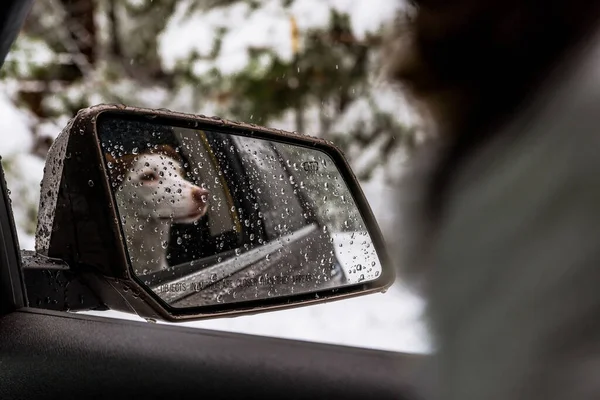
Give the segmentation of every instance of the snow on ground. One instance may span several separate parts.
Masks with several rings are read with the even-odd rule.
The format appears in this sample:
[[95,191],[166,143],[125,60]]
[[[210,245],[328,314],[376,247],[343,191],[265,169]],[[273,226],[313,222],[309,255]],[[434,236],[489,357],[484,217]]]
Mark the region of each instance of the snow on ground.
[[32,142],[31,130],[32,126],[32,119],[30,115],[14,106],[12,102],[4,93],[0,93],[0,154],[5,171],[5,177],[11,196],[14,217],[21,248],[34,249],[33,226],[27,226],[28,213],[37,210],[39,199],[39,186],[43,173],[44,162],[40,159],[29,153]]
[[[379,293],[317,305],[253,315],[183,323],[178,325],[184,326],[283,338],[385,350],[418,353],[426,353],[431,351],[430,339],[421,318],[424,304],[422,300],[411,294],[398,280],[386,293]],[[363,184],[363,189],[384,234],[393,232],[397,215],[390,211],[389,202],[393,195],[393,189],[384,185],[380,182],[375,181]],[[133,315],[111,311],[109,312],[90,312],[87,314],[137,320],[143,320]]]
[[366,243],[370,244],[367,231],[360,232],[336,232],[331,235],[333,240],[334,250],[341,267],[349,281],[352,284],[375,279],[381,272],[381,265],[374,248],[370,245],[370,251],[366,251]]
[[37,212],[39,201],[39,186],[43,176],[44,161],[33,155],[25,153],[21,153],[9,157],[4,163],[6,169],[10,166],[5,162],[9,162],[12,173],[6,175],[7,186],[10,191],[13,211],[20,247],[24,249],[34,250],[35,246],[34,236],[35,230],[35,225],[30,225],[30,215]]
[[17,108],[6,94],[0,92],[0,133],[1,137],[0,144],[0,155],[5,158],[27,150],[32,144],[30,118],[25,112]]
[[[422,302],[410,295],[397,284],[384,294],[374,294],[322,304],[287,310],[244,316],[183,323],[177,325],[183,326],[298,340],[384,350],[415,353],[426,353],[430,351],[427,332],[419,322],[419,318],[422,308]],[[135,315],[111,311],[109,312],[87,312],[86,314],[116,318],[123,318],[133,320],[143,320]]]

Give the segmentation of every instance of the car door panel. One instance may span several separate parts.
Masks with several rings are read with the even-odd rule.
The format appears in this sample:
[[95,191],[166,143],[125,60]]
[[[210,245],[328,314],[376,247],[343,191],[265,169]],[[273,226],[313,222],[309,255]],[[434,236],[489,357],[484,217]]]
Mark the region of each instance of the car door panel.
[[140,322],[28,309],[23,309],[0,318],[0,350],[2,366],[0,370],[0,399],[69,398],[141,398],[145,399],[186,398],[221,399],[244,398],[319,399],[419,399],[415,383],[425,356],[354,348]]

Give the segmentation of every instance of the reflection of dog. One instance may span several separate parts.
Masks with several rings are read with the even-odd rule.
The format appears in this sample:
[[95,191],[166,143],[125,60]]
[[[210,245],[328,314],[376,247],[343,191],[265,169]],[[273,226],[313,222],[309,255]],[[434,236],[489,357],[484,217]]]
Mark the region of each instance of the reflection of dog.
[[198,221],[207,211],[208,191],[195,185],[184,179],[183,174],[182,161],[179,155],[172,147],[163,145],[135,155],[126,155],[116,159],[109,154],[106,155],[110,173],[116,194],[117,205],[124,231],[130,258],[136,274],[152,273],[167,267],[166,256],[166,249],[168,245],[171,223],[192,223]]

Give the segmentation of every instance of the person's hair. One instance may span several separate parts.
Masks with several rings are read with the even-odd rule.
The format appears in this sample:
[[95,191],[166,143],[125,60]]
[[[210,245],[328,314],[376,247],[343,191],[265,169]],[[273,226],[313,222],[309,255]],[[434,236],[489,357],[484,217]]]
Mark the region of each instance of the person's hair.
[[490,138],[534,93],[559,61],[569,57],[570,52],[584,38],[592,32],[600,14],[600,2],[588,0],[415,0],[411,2],[413,14],[407,20],[399,22],[394,36],[389,43],[394,54],[388,72],[392,80],[402,85],[434,122],[440,139],[448,145],[430,183],[427,206],[430,216],[440,215],[444,193],[455,167],[479,145]]

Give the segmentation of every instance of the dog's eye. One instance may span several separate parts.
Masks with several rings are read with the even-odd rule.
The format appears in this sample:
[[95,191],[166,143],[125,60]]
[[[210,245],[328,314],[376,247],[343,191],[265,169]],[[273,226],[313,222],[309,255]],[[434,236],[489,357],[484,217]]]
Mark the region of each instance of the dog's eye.
[[155,173],[151,172],[148,172],[140,176],[140,180],[145,181],[153,181],[157,179],[157,177]]

